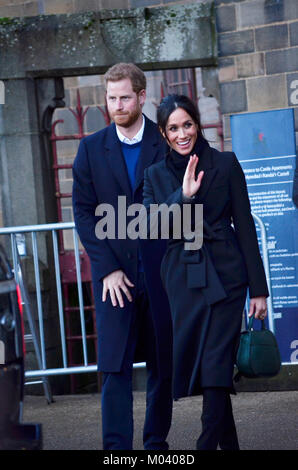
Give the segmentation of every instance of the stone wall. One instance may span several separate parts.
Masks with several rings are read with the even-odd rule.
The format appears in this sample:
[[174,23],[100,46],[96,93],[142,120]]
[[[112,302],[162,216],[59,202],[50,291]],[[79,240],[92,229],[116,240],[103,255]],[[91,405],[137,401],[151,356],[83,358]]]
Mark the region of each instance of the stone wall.
[[[102,9],[122,9],[144,7],[154,7],[175,4],[195,3],[193,0],[172,1],[170,0],[27,0],[0,0],[0,17],[34,16],[41,14],[56,14],[69,13],[69,14],[88,11],[98,11]],[[197,0],[197,4],[203,2],[203,0]]]
[[234,113],[251,112],[292,107],[295,109],[296,132],[298,129],[298,33],[298,0],[250,0],[246,1],[224,0],[217,0],[217,24],[219,57],[218,62],[218,72],[220,85],[221,111],[224,116],[225,130],[224,134],[227,148],[231,147],[230,136],[229,116]]

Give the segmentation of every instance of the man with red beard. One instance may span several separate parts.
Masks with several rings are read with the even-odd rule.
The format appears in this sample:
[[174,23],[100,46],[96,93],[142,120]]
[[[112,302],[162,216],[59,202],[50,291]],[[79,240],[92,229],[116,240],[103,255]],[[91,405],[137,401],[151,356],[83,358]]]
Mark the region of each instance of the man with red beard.
[[[102,372],[102,428],[104,449],[133,449],[133,409],[132,376],[133,363],[145,360],[147,369],[147,389],[146,412],[143,434],[144,449],[169,449],[166,440],[171,423],[172,405],[171,381],[172,377],[172,344],[171,319],[167,298],[160,281],[160,264],[165,248],[165,241],[123,238],[97,239],[95,227],[100,218],[95,215],[96,206],[103,203],[111,205],[118,214],[118,196],[126,196],[127,205],[142,202],[144,169],[162,159],[164,155],[164,148],[156,124],[141,113],[146,97],[146,79],[144,73],[133,64],[119,63],[110,68],[105,75],[107,108],[113,123],[104,129],[81,140],[73,168],[73,204],[75,224],[81,240],[91,260],[93,287],[96,309],[98,344],[98,370]],[[126,232],[127,227],[121,227],[121,233]],[[130,218],[123,217],[127,226]],[[115,234],[119,233],[119,227],[115,227]]]

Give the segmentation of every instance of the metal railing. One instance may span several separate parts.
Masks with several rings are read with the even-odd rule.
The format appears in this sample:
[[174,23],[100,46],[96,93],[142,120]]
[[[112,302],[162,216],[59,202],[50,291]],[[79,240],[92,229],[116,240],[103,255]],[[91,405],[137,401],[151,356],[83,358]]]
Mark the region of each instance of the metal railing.
[[[27,233],[31,234],[32,246],[32,253],[34,264],[34,270],[39,331],[39,348],[41,359],[41,368],[37,370],[29,370],[25,371],[25,379],[49,376],[71,374],[97,372],[97,364],[89,364],[88,360],[83,295],[80,265],[79,240],[73,221],[68,223],[59,223],[39,225],[33,225],[4,228],[0,228],[0,235],[6,235],[10,236],[12,258],[14,270],[17,282],[22,282],[22,274],[20,270],[20,265],[16,237],[17,234],[23,234]],[[72,230],[75,261],[79,307],[82,342],[83,364],[76,366],[69,366],[67,356],[66,340],[63,305],[63,298],[61,282],[61,275],[59,259],[58,240],[58,230]],[[62,366],[55,368],[47,368],[45,337],[44,332],[44,314],[42,304],[42,297],[39,267],[39,258],[37,240],[36,236],[37,232],[51,232],[54,258],[57,300],[60,330],[60,340],[62,355]],[[144,367],[146,363],[137,363],[133,365],[136,368]],[[26,302],[31,302],[27,297]]]
[[[32,245],[32,252],[34,264],[34,269],[39,330],[40,364],[40,369],[36,370],[29,370],[25,371],[25,378],[48,377],[46,376],[96,372],[97,370],[97,364],[88,364],[88,358],[86,336],[82,283],[80,267],[79,239],[73,222],[67,223],[59,223],[39,225],[0,228],[0,235],[10,235],[11,247],[14,270],[17,278],[21,275],[18,251],[16,239],[17,234],[31,233]],[[72,230],[75,261],[75,267],[77,283],[81,330],[83,359],[83,365],[73,366],[68,366],[67,354],[62,292],[57,233],[60,230]],[[54,258],[57,298],[60,330],[60,334],[62,357],[62,367],[47,369],[47,363],[44,330],[41,284],[40,280],[38,247],[36,236],[37,232],[51,232]],[[259,217],[253,214],[254,218],[261,230],[261,237],[262,251],[265,271],[270,293],[268,300],[268,317],[269,329],[274,331],[274,316],[272,302],[270,276],[265,226]],[[145,362],[134,364],[135,368],[145,367]]]

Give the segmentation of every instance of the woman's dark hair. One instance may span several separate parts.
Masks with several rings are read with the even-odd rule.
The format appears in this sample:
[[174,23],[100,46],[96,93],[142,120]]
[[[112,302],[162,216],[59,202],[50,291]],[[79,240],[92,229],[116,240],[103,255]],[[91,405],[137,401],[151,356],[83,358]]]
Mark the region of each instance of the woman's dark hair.
[[184,95],[171,94],[164,98],[163,98],[157,110],[157,123],[160,131],[166,135],[166,126],[169,118],[173,111],[174,111],[178,108],[181,108],[188,113],[197,126],[198,128],[198,135],[205,140],[206,140],[202,133],[202,131],[200,119],[200,115],[197,107],[191,99]]

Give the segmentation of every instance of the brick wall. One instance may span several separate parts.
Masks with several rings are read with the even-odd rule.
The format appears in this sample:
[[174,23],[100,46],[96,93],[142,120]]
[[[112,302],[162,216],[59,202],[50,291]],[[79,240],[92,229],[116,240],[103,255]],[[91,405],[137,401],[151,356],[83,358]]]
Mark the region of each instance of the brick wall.
[[234,113],[251,112],[292,107],[295,109],[296,132],[298,129],[298,7],[298,0],[216,0],[216,7],[219,57],[218,66],[218,73],[220,85],[220,92],[221,110],[224,115],[226,147],[231,148],[230,137],[229,116]]

